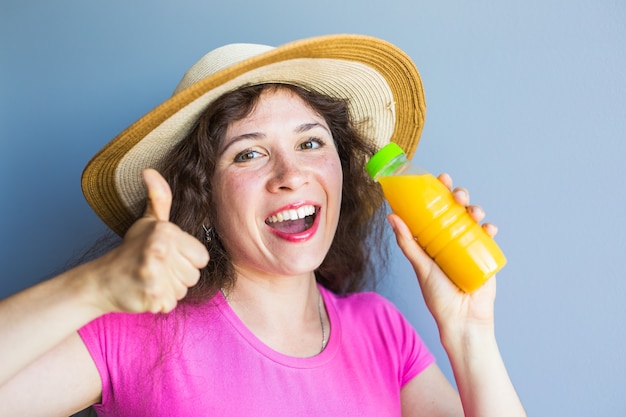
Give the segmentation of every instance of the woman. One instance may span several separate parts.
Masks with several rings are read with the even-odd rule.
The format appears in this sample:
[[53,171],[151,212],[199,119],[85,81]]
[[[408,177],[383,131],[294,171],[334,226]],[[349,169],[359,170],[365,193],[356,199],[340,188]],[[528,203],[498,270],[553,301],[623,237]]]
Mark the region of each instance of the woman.
[[[363,36],[337,35],[304,40],[273,49],[256,45],[229,45],[209,53],[188,71],[172,97],[118,136],[91,161],[82,177],[85,195],[96,212],[124,241],[102,256],[1,302],[1,354],[12,362],[0,373],[0,403],[14,415],[65,415],[93,404],[100,415],[353,415],[456,416],[525,415],[499,355],[493,332],[494,279],[471,295],[460,292],[418,246],[399,217],[388,216],[399,245],[415,269],[426,302],[434,317],[453,368],[460,396],[451,388],[418,336],[390,303],[374,293],[356,292],[366,287],[382,201],[379,189],[363,172],[363,164],[379,146],[393,139],[412,155],[423,124],[423,96],[417,72],[407,56],[386,42]],[[485,215],[478,206],[469,206],[467,191],[456,189],[457,200],[480,222]],[[485,228],[495,235],[495,227],[486,223]],[[440,177],[451,188],[450,177]],[[37,391],[37,402],[27,396]]]

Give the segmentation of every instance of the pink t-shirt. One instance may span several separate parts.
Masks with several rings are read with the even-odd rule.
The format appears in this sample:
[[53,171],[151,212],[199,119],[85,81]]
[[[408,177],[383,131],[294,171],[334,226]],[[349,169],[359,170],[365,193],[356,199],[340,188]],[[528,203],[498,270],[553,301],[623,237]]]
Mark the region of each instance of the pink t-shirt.
[[211,301],[199,306],[182,306],[167,315],[113,313],[94,320],[79,331],[98,368],[102,381],[102,403],[94,406],[100,416],[141,416],[162,417],[217,416],[401,416],[400,389],[435,360],[415,331],[395,307],[381,296],[371,292],[339,297],[321,288],[331,324],[329,341],[323,352],[311,358],[296,358],[281,354],[267,347],[245,327],[219,292]]

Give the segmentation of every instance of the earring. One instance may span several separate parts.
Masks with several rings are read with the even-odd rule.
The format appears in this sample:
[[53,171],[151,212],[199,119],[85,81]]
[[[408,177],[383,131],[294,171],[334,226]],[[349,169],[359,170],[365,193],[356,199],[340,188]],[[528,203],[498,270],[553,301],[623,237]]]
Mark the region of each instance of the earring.
[[204,231],[205,238],[205,242],[210,243],[212,240],[213,228],[210,226],[207,228],[203,223],[202,227]]

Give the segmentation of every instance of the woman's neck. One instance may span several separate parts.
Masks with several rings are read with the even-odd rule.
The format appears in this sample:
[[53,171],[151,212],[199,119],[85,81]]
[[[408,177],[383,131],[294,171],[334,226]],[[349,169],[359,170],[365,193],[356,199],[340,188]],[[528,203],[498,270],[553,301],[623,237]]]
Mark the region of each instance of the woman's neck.
[[285,277],[269,279],[262,279],[239,273],[233,288],[223,290],[224,294],[229,304],[235,313],[254,335],[271,348],[286,355],[298,357],[309,357],[318,354],[323,348],[330,332],[330,326],[323,302],[313,274],[303,277]]

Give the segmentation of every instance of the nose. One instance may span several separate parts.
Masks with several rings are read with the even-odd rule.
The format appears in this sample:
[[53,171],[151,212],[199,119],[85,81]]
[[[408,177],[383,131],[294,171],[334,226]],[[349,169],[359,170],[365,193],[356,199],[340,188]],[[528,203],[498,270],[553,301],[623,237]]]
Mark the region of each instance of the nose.
[[281,154],[273,154],[272,168],[272,172],[267,184],[268,190],[272,192],[286,191],[291,190],[296,190],[307,183],[308,179],[305,167],[298,163],[297,159],[293,156]]

